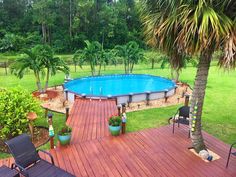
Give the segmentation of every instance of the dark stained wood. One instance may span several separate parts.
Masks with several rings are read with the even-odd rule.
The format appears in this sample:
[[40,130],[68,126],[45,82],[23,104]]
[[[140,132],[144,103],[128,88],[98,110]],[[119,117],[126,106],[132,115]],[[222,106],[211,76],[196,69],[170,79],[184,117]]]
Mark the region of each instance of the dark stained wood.
[[[180,128],[176,128],[175,134],[172,134],[172,126],[166,126],[159,128],[149,129],[137,132],[123,134],[118,137],[114,137],[110,136],[108,130],[107,120],[111,115],[118,114],[114,100],[98,100],[76,99],[74,106],[71,111],[67,124],[73,127],[72,141],[71,145],[64,147],[58,147],[50,151],[54,158],[55,164],[61,168],[78,176],[100,176],[129,177],[133,176],[174,177],[232,177],[236,176],[236,157],[232,156],[228,169],[225,168],[228,151],[230,146],[226,144],[205,132],[203,134],[207,147],[222,157],[220,159],[209,163],[203,161],[188,150],[191,145],[191,141],[188,137],[188,127],[181,125]],[[0,160],[0,165],[4,164],[8,167],[13,162],[12,158]],[[40,154],[44,159],[47,158],[44,154]]]

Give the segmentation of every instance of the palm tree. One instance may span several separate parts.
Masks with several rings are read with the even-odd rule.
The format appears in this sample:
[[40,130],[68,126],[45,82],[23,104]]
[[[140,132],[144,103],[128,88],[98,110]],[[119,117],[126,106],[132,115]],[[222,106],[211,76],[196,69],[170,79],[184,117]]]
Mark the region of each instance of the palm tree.
[[37,52],[33,47],[32,49],[24,50],[25,57],[17,59],[10,67],[11,69],[11,73],[12,73],[17,76],[17,77],[21,79],[27,71],[29,69],[33,71],[36,82],[36,86],[37,86],[39,92],[42,92],[42,88],[40,76],[40,71],[41,71],[43,67],[42,62],[36,57],[38,56]]
[[[38,54],[38,58],[42,63],[43,67],[46,71],[46,77],[44,91],[46,91],[47,90],[49,81],[50,75],[52,76],[56,74],[58,70],[66,74],[69,74],[69,68],[65,62],[61,59],[58,57],[54,57],[54,54],[51,47],[47,45],[38,45],[34,48],[36,49]],[[40,71],[43,72],[43,70]]]
[[171,59],[174,60],[172,58],[165,55],[164,55],[160,57],[159,57],[157,61],[157,63],[161,63],[160,64],[161,69],[163,69],[168,65],[170,66],[171,72],[171,76],[172,80],[176,81],[174,82],[179,82],[179,79],[180,73],[182,69],[187,67],[188,64],[190,64],[194,67],[198,66],[197,65],[197,61],[192,57],[188,55],[182,56],[184,58],[182,58],[179,66],[173,66],[169,63],[174,63],[170,61]]
[[75,59],[73,60],[79,59],[79,63],[80,67],[86,62],[88,62],[90,66],[91,70],[91,72],[92,76],[96,75],[96,66],[98,62],[99,53],[102,49],[102,47],[100,43],[96,41],[93,41],[91,42],[87,40],[85,40],[86,47],[81,51],[81,50],[76,51],[73,58]]
[[137,64],[139,60],[143,59],[143,53],[141,49],[140,49],[138,44],[134,41],[130,41],[125,45],[118,45],[115,47],[116,51],[116,55],[123,58],[124,62],[123,60],[125,71],[126,74],[132,73],[133,69],[135,64]]
[[[191,107],[190,111],[194,114],[190,115],[191,121],[191,125],[190,123],[192,144],[196,152],[206,149],[202,135],[201,128],[201,123],[202,111],[209,69],[212,57],[214,51],[223,49],[224,55],[219,59],[221,66],[229,68],[234,67],[236,56],[235,52],[236,38],[236,10],[235,12],[236,2],[232,0],[223,0],[219,1],[207,0],[143,0],[142,17],[145,29],[145,34],[148,44],[153,46],[162,48],[168,55],[181,53],[185,53],[191,55],[198,54],[200,55],[191,102]],[[174,57],[170,62],[178,66],[181,61],[181,57]]]
[[[48,88],[48,84],[50,75],[55,75],[57,71],[61,71],[67,74],[68,74],[69,70],[68,66],[67,66],[63,60],[59,58],[55,58],[53,55],[53,52],[50,46],[46,45],[37,45],[31,49],[23,51],[26,55],[26,57],[20,58],[15,61],[11,67],[11,72],[15,74],[17,77],[22,78],[27,70],[28,69],[32,70],[34,73],[35,78],[38,91],[42,93],[44,91]],[[45,89],[42,88],[42,84],[40,76],[45,76],[45,69],[46,71]]]

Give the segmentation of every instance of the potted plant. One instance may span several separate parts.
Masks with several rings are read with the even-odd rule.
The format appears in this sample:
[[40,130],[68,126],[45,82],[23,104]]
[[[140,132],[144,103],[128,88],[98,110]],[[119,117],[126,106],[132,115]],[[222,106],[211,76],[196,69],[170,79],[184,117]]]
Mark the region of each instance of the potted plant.
[[58,139],[61,145],[68,145],[70,143],[72,128],[67,126],[64,126],[58,133]]
[[122,120],[120,116],[112,116],[111,118],[110,116],[109,123],[109,128],[111,135],[116,136],[118,136],[120,133],[121,128],[121,124]]

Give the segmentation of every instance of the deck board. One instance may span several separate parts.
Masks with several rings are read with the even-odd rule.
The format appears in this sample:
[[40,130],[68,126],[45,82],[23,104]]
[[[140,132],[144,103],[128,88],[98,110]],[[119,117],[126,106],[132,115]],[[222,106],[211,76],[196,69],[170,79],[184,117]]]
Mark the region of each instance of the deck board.
[[[93,176],[98,177],[102,176],[129,177],[147,176],[164,177],[206,177],[232,177],[236,176],[236,158],[232,157],[228,168],[225,167],[228,151],[230,146],[226,144],[205,132],[203,134],[207,147],[222,157],[218,160],[207,163],[203,161],[198,157],[191,153],[188,149],[191,145],[191,141],[188,137],[188,126],[182,126],[176,129],[175,134],[172,134],[172,126],[166,126],[158,128],[153,128],[131,133],[127,133],[118,137],[114,137],[110,136],[108,130],[107,119],[112,115],[117,114],[116,104],[114,100],[97,100],[77,99],[71,111],[67,122],[73,129],[71,145],[64,147],[59,146],[55,149],[49,150],[54,158],[56,165],[78,176]],[[0,165],[4,164],[10,166],[13,161],[12,157],[0,160]],[[41,157],[48,160],[44,154],[40,154]]]

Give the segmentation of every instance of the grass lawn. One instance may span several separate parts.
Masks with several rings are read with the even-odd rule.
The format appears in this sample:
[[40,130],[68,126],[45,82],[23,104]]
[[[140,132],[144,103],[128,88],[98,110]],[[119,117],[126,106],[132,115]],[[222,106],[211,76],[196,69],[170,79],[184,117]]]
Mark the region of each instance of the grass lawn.
[[[210,70],[204,106],[202,119],[203,121],[203,129],[209,133],[229,144],[236,140],[236,90],[236,71],[225,72],[216,66],[216,61],[213,61]],[[129,132],[149,128],[162,126],[167,124],[167,119],[174,114],[179,106],[178,105],[169,107],[152,109],[128,113],[128,119],[127,128]],[[21,80],[12,75],[5,76],[4,68],[0,68],[0,87],[4,87],[6,88],[18,86],[18,85],[30,91],[36,90],[35,82],[31,71]],[[170,77],[170,73],[169,69],[162,69],[158,66],[151,70],[149,65],[139,64],[134,67],[134,73],[141,73],[157,75],[165,77]],[[188,83],[193,86],[196,68],[188,67],[183,70],[180,76],[180,80]],[[71,66],[71,76],[74,78],[90,75],[89,66],[77,69],[77,73],[73,72],[75,67]],[[122,64],[117,66],[107,66],[106,70],[101,72],[103,74],[115,74],[124,73]],[[54,119],[54,123],[55,133],[64,124],[65,120],[64,115],[55,114]],[[64,79],[64,73],[59,73],[50,79],[50,85],[61,84]],[[37,125],[47,125],[46,119],[42,117],[43,118],[37,120]],[[67,59],[71,56],[68,55],[63,57]],[[44,147],[47,148],[48,144]]]

